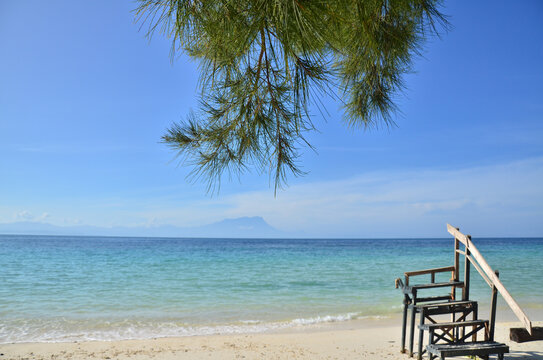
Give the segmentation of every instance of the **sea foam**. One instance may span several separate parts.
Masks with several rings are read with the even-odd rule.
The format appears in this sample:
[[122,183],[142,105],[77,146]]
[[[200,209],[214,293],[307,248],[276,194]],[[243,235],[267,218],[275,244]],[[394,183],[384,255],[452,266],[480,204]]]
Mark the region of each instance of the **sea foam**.
[[17,320],[4,321],[0,326],[0,343],[49,342],[100,341],[133,340],[142,339],[207,335],[258,333],[295,327],[370,318],[379,318],[379,316],[365,316],[360,313],[347,313],[343,314],[327,315],[272,322],[268,322],[260,320],[244,320],[230,324],[192,325],[176,321],[163,322],[128,320],[116,322],[106,321],[74,320],[63,319]]

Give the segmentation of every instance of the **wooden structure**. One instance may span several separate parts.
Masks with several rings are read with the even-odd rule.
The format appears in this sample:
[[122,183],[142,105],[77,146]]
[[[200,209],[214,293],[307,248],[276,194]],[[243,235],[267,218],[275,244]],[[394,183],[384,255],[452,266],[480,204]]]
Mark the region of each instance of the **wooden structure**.
[[[430,359],[437,357],[441,359],[451,356],[474,355],[486,358],[492,354],[497,354],[501,360],[504,353],[509,352],[508,346],[494,341],[494,332],[496,316],[497,294],[501,293],[504,299],[526,328],[527,333],[532,334],[532,324],[526,315],[499,280],[499,273],[491,268],[471,240],[471,236],[462,234],[459,229],[447,224],[447,231],[454,236],[454,250],[453,265],[441,268],[404,272],[405,280],[396,279],[396,288],[400,288],[404,294],[402,326],[401,351],[406,352],[405,344],[408,314],[410,311],[409,338],[409,355],[413,357],[413,349],[416,315],[419,314],[418,337],[418,360],[422,359],[424,334],[428,332],[428,343],[426,349]],[[470,300],[470,280],[471,264],[475,268],[491,288],[491,307],[489,320],[479,320],[478,315],[478,305],[476,301]],[[422,296],[421,293],[429,289],[451,289],[448,293],[437,296]],[[430,282],[422,284],[410,284],[410,278],[421,275],[430,275]],[[451,272],[450,280],[445,282],[436,282],[436,274]],[[445,322],[440,322],[436,319],[436,315],[451,314],[451,321]],[[464,277],[460,280],[460,256],[464,256]],[[457,289],[461,290],[461,299],[457,299]],[[477,337],[481,332],[483,340],[478,341]]]
[[[472,264],[489,286],[495,291],[499,292],[508,305],[525,327],[528,333],[532,334],[532,325],[531,321],[513,298],[499,279],[498,273],[492,270],[492,269],[478,250],[471,240],[471,236],[462,234],[459,229],[447,224],[447,229],[449,233],[455,237],[455,264],[458,264],[458,258],[460,255],[464,255],[466,260],[466,268],[469,269],[469,264]],[[466,249],[463,251],[459,250],[459,243],[463,244]]]
[[526,342],[530,341],[543,340],[543,327],[532,327],[532,334],[528,333],[528,331],[524,328],[510,328],[510,340],[514,341],[518,343]]

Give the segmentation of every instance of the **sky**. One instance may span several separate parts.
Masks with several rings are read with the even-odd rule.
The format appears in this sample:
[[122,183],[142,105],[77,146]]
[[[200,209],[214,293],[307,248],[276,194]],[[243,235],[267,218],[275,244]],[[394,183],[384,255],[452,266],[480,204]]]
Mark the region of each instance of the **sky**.
[[447,237],[446,223],[450,223],[475,236],[543,236],[543,10],[543,2],[445,1],[443,9],[453,29],[426,42],[422,56],[416,59],[412,73],[405,77],[407,89],[397,100],[401,113],[395,120],[398,126],[364,131],[350,129],[343,123],[340,104],[324,98],[329,115],[323,116],[315,110],[313,120],[318,130],[307,137],[317,150],[302,149],[300,164],[308,175],[289,178],[289,185],[275,195],[269,175],[252,172],[235,179],[223,179],[219,194],[207,194],[205,183],[187,180],[191,168],[179,165],[174,153],[159,140],[171,123],[181,120],[198,105],[198,64],[181,54],[170,61],[170,40],[158,33],[148,40],[145,29],[135,19],[136,1],[86,1],[0,1],[0,223],[26,221],[43,222],[60,226],[87,225],[104,227],[173,225],[184,227],[199,226],[229,218],[259,215],[278,230],[314,237]]

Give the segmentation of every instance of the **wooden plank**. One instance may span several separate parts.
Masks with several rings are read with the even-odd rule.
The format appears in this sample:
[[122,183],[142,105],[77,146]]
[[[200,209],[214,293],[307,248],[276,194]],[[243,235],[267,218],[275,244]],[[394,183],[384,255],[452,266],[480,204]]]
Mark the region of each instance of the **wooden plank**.
[[433,329],[451,328],[456,327],[464,327],[478,325],[483,325],[488,323],[488,320],[465,320],[467,321],[458,322],[440,323],[419,325],[419,328],[426,330]]
[[440,301],[445,300],[450,301],[451,299],[450,293],[449,295],[438,296],[434,296],[421,298],[417,298],[417,302],[423,302],[436,301]]
[[465,259],[464,280],[463,295],[463,300],[467,300],[469,299],[470,281],[470,262],[468,259],[470,253],[469,249],[466,249],[465,255]]
[[[497,291],[498,293],[496,286],[493,286],[492,288],[491,309],[490,313],[489,338],[490,341],[494,341],[495,321],[496,321],[497,299]],[[496,276],[499,277],[499,272],[495,271]]]
[[532,324],[527,316],[502,283],[468,236],[461,233],[460,231],[449,224],[446,225],[449,233],[462,242],[471,253],[471,255],[477,262],[492,283],[497,289],[512,310],[525,327],[530,334],[532,333]]
[[459,287],[463,286],[463,282],[459,281],[453,281],[449,282],[437,283],[421,284],[411,285],[410,288],[419,290],[420,289],[425,289],[436,288],[452,286]]
[[404,272],[405,276],[409,276],[407,277],[414,276],[428,274],[441,272],[454,271],[454,266],[447,266],[449,267],[445,267],[428,269],[414,271]]
[[[460,269],[459,268],[459,255],[457,252],[459,249],[459,245],[460,245],[459,241],[455,237],[454,244],[455,249],[454,254],[454,267],[455,269],[452,276],[452,280],[457,281],[459,280]],[[452,286],[451,291],[451,296],[454,301],[456,298],[456,288]],[[463,295],[465,291],[465,287],[462,288]],[[453,314],[452,319],[454,322],[454,316]],[[463,299],[465,299],[464,296]]]
[[532,331],[532,323],[524,312],[505,287],[481,254],[480,253],[471,240],[468,239],[468,247],[471,252],[471,255],[475,258],[482,269],[497,289],[521,322],[523,323],[527,330],[531,335]]
[[509,352],[509,347],[503,343],[491,342],[475,342],[473,343],[445,344],[430,344],[427,348],[430,353],[440,356],[460,356],[479,355],[501,354]]
[[467,257],[470,261],[470,262],[475,268],[479,273],[481,276],[489,286],[490,287],[492,288],[493,286],[492,282],[490,280],[479,266],[475,260],[470,256],[467,256]]
[[531,336],[525,328],[510,328],[510,340],[514,341],[518,343],[526,342],[531,341],[543,340],[543,327],[533,327]]
[[417,305],[417,307],[422,308],[434,308],[456,306],[461,306],[465,305],[467,306],[471,306],[477,302],[475,301],[452,301],[450,302],[445,303],[429,304],[425,304]]
[[455,267],[454,274],[454,280],[457,281],[459,280],[459,255],[457,251],[459,250],[459,242],[455,237],[454,245],[455,249],[454,256],[454,269]]
[[456,228],[449,224],[447,224],[447,228],[448,232],[465,245],[467,244],[467,239],[466,235],[462,234],[459,230],[459,228]]

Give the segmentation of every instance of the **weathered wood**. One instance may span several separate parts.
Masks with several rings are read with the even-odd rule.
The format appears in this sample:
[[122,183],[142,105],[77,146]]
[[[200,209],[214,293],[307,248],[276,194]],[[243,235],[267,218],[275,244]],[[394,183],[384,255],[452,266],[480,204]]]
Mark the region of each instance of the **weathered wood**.
[[[410,300],[408,296],[404,294],[403,311],[402,326],[401,347],[401,353],[405,353],[406,352],[405,345],[406,329],[407,319],[407,313],[408,307]],[[401,279],[397,279],[400,280],[401,282]]]
[[464,306],[470,306],[474,305],[477,301],[451,301],[451,302],[432,304],[421,304],[417,305],[418,307],[423,308],[436,308],[443,307]]
[[434,283],[422,284],[418,284],[409,286],[409,288],[414,289],[427,289],[434,288],[447,287],[452,286],[459,287],[463,286],[464,283],[461,281],[449,281],[451,282]]
[[478,325],[483,325],[488,324],[488,320],[467,320],[465,321],[460,322],[438,323],[433,324],[428,323],[428,324],[419,325],[419,328],[424,329],[422,330],[437,329],[449,328],[464,327]]
[[470,254],[470,253],[469,249],[466,249],[465,255],[464,282],[464,286],[462,289],[462,296],[463,296],[462,300],[465,300],[469,299],[470,278],[470,262],[468,258]]
[[459,255],[457,252],[458,249],[459,251],[459,243],[458,239],[455,238],[454,243],[455,250],[454,255],[454,280],[457,281],[459,280]]
[[481,276],[489,286],[490,287],[492,288],[493,285],[491,281],[487,276],[486,274],[480,267],[477,263],[471,256],[467,256],[467,257],[470,261],[470,262],[475,268],[479,273]]
[[[453,302],[433,304],[419,304],[415,305],[411,304],[410,307],[416,307],[418,312],[424,310],[424,311],[428,318],[432,321],[431,316],[447,314],[461,313],[466,315],[470,313],[475,311],[477,305],[475,301],[459,301],[457,302]],[[466,318],[464,315],[455,321],[460,321]]]
[[468,247],[471,252],[473,257],[476,259],[480,266],[495,286],[509,306],[524,325],[530,334],[532,326],[531,322],[527,316],[502,283],[489,265],[472,242],[468,238]]
[[448,301],[452,300],[451,297],[450,293],[449,295],[435,296],[421,298],[417,298],[417,302],[421,302],[438,301],[444,301],[442,300]]
[[466,245],[468,240],[466,236],[459,231],[459,228],[456,228],[449,224],[447,224],[447,229],[450,234],[454,236],[455,240],[457,240],[461,242],[465,245]]
[[533,327],[531,336],[525,328],[510,328],[510,340],[514,341],[518,343],[527,342],[532,341],[543,340],[543,327]]
[[420,275],[444,272],[454,271],[454,266],[447,266],[449,267],[444,267],[428,269],[413,271],[405,272],[404,275],[408,277]]
[[471,251],[471,255],[476,261],[492,283],[495,286],[509,306],[518,318],[524,325],[530,334],[532,331],[532,324],[527,316],[507,290],[496,275],[490,266],[467,235],[462,234],[459,229],[455,228],[449,224],[447,224],[448,232],[465,245],[467,250]]
[[[496,318],[497,298],[497,294],[498,292],[496,286],[493,286],[492,289],[491,307],[490,314],[489,335],[489,341],[494,341],[495,322]],[[496,270],[495,273],[496,276],[499,277],[499,271]]]
[[509,347],[503,343],[491,342],[475,342],[473,343],[451,344],[431,344],[427,346],[427,351],[441,358],[448,357],[457,356],[482,355],[509,353]]

